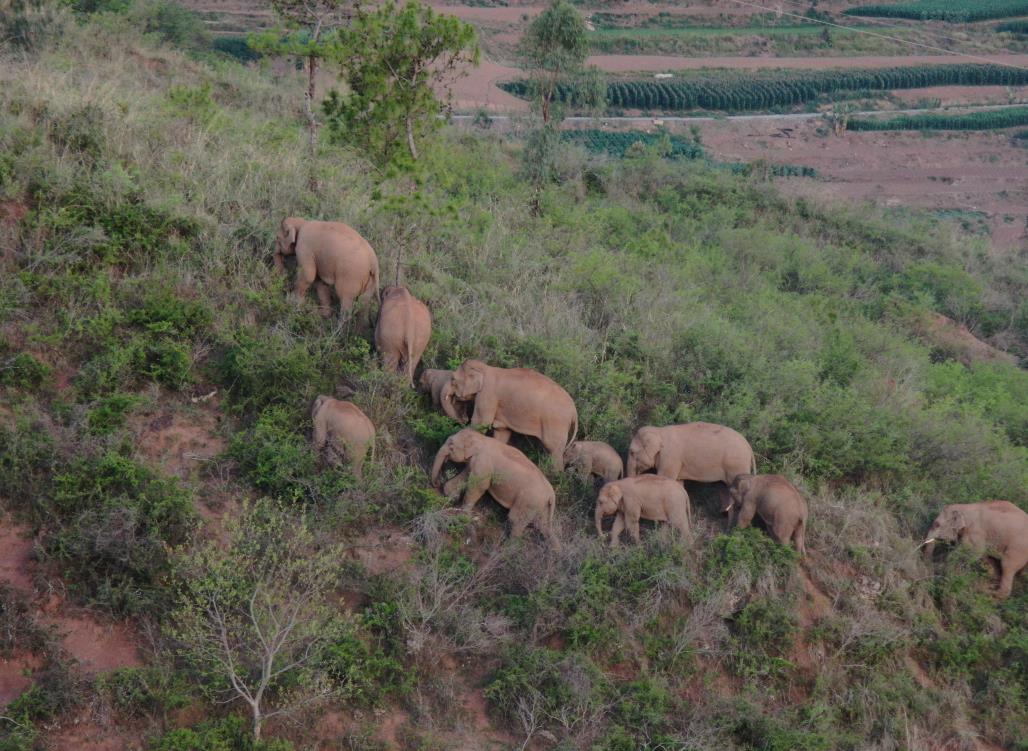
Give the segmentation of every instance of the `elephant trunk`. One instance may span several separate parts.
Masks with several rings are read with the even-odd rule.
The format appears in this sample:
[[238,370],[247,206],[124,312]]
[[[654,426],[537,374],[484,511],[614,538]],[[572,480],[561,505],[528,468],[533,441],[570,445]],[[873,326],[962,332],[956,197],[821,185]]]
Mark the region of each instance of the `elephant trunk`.
[[625,468],[625,477],[633,477],[637,475],[638,467],[637,461],[635,457],[630,456],[627,461]]
[[450,452],[450,444],[448,440],[440,449],[437,454],[432,468],[431,479],[432,485],[438,489],[440,487],[439,478],[444,465],[449,458]]
[[601,506],[597,505],[595,512],[595,523],[597,532],[600,537],[604,536],[603,535],[602,524],[603,522],[604,514]]

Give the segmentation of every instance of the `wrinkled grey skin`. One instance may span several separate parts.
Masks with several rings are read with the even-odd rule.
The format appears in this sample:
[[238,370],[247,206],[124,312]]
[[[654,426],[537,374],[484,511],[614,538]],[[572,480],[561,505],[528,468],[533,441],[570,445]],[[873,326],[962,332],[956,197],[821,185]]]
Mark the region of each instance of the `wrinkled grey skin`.
[[1012,589],[1014,577],[1028,565],[1028,514],[1010,502],[997,500],[970,504],[952,504],[944,507],[930,528],[922,545],[928,558],[932,556],[936,541],[959,542],[967,544],[983,555],[999,562],[1000,570],[997,594],[1000,598],[1008,598]]
[[736,477],[729,487],[729,503],[724,512],[729,513],[730,525],[734,514],[734,525],[744,529],[750,525],[755,515],[759,515],[773,538],[779,543],[785,545],[792,541],[801,556],[805,556],[805,529],[808,513],[807,503],[800,492],[782,475],[763,475],[741,474]]
[[576,441],[568,446],[564,454],[565,465],[574,467],[583,473],[592,475],[608,482],[620,479],[623,475],[623,463],[619,454],[608,444],[598,441]]

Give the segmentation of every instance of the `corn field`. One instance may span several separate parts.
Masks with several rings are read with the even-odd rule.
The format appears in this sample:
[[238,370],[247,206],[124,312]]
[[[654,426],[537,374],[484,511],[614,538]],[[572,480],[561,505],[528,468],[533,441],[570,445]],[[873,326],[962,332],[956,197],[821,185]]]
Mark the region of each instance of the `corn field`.
[[[611,108],[669,111],[684,111],[700,109],[734,112],[760,110],[804,104],[824,95],[844,91],[882,91],[949,85],[1028,85],[1028,70],[994,65],[956,64],[909,66],[889,68],[813,71],[779,71],[742,76],[737,73],[699,75],[679,80],[617,80],[607,83],[607,102]],[[529,82],[519,80],[501,84],[502,89],[526,99],[531,91]],[[576,93],[573,83],[559,87],[558,96],[566,102]]]
[[884,119],[851,119],[847,125],[848,130],[861,131],[904,130],[983,130],[1000,129],[1028,125],[1028,106],[1001,110],[994,110],[964,114],[944,115],[935,114],[905,115]]
[[857,16],[910,19],[917,20],[939,20],[953,22],[968,22],[1028,15],[1028,3],[1024,0],[915,0],[911,2],[869,5],[847,9],[844,15]]

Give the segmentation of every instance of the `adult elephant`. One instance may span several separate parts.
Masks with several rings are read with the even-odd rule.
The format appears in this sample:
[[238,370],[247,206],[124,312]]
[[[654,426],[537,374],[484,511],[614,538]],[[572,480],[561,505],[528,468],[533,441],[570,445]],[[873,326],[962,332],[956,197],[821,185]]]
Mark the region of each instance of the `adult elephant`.
[[311,285],[315,285],[321,314],[327,318],[331,312],[331,295],[333,290],[340,301],[340,317],[346,316],[357,300],[366,306],[370,322],[370,303],[377,296],[379,283],[379,260],[369,243],[355,230],[344,223],[308,220],[289,216],[282,221],[276,238],[275,265],[280,271],[285,269],[284,256],[296,254],[297,262],[295,293],[300,300],[304,300]]
[[[436,455],[431,474],[431,482],[448,497],[457,498],[464,487],[463,510],[469,514],[483,495],[488,492],[500,505],[508,509],[512,537],[520,537],[530,524],[536,527],[554,547],[560,547],[552,528],[555,505],[555,491],[541,471],[521,451],[498,440],[485,436],[471,428],[465,428],[447,439]],[[441,472],[447,461],[467,465],[459,474],[440,486]]]
[[725,509],[731,523],[740,528],[749,527],[755,515],[759,515],[771,535],[779,544],[786,545],[791,541],[800,555],[805,557],[805,531],[808,515],[808,507],[803,495],[782,475],[765,475],[739,474],[733,480],[729,488],[730,501]]
[[412,387],[414,386],[414,373],[429,342],[432,330],[432,318],[428,306],[413,296],[405,286],[391,286],[383,289],[375,335],[376,346],[383,361],[383,366],[386,370],[403,373]]
[[452,375],[452,390],[455,398],[463,401],[474,400],[474,408],[471,420],[471,426],[490,426],[497,440],[507,444],[512,432],[540,439],[558,471],[564,469],[564,451],[577,435],[578,417],[574,401],[567,391],[547,377],[531,369],[492,367],[481,361],[472,359],[464,362]]
[[966,543],[981,554],[999,562],[1000,572],[997,594],[1003,599],[1011,594],[1014,576],[1028,565],[1028,514],[1010,502],[998,500],[991,500],[972,504],[952,504],[944,507],[928,531],[924,544],[926,556],[931,557],[936,541],[957,542]]
[[731,428],[704,422],[696,422],[662,427],[644,426],[637,431],[630,444],[625,476],[631,477],[653,469],[657,474],[671,479],[710,483],[722,482],[729,486],[738,474],[756,473],[755,458],[751,447],[743,436]]

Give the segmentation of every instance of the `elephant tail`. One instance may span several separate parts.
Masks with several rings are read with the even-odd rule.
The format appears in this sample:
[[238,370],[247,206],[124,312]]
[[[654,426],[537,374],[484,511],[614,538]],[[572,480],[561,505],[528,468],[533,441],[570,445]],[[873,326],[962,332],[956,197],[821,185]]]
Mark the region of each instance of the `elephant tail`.
[[579,428],[579,421],[577,412],[577,408],[574,414],[572,426],[569,432],[569,439],[565,446],[565,448],[572,445],[577,439]]

